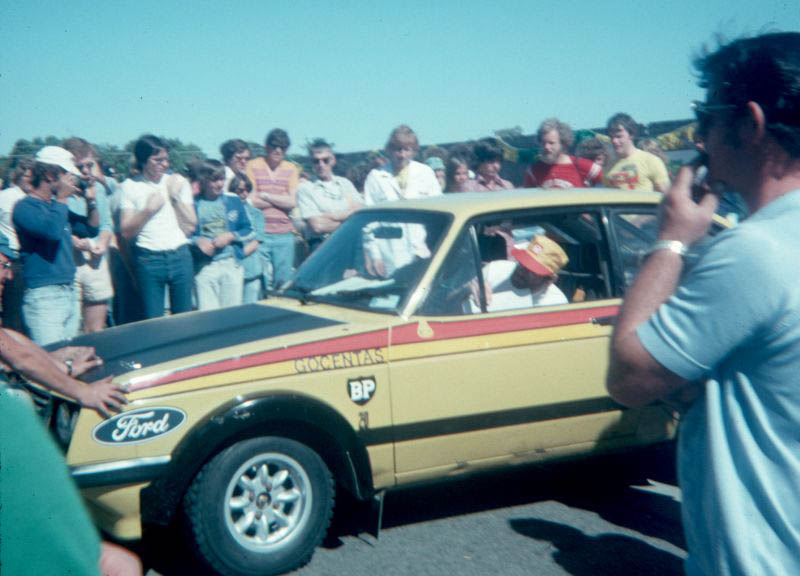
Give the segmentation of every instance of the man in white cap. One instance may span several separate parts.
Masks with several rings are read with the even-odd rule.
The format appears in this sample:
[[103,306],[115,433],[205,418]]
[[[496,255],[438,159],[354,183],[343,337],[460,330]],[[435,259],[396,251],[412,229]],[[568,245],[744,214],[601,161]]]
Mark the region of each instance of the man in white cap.
[[45,146],[36,155],[31,178],[31,190],[28,196],[16,203],[11,217],[18,234],[25,289],[23,297],[23,318],[28,335],[40,346],[77,336],[80,320],[76,309],[73,288],[75,269],[72,251],[71,234],[68,218],[67,198],[76,191],[78,171],[71,153],[63,148],[55,146]]
[[[555,284],[559,272],[568,263],[568,257],[562,248],[554,241],[544,235],[536,235],[526,244],[512,248],[510,253],[514,260],[496,260],[488,263],[483,270],[486,291],[487,311],[490,312],[538,306],[566,304],[568,300],[564,294]],[[474,294],[470,301],[471,312],[476,313],[481,309]]]

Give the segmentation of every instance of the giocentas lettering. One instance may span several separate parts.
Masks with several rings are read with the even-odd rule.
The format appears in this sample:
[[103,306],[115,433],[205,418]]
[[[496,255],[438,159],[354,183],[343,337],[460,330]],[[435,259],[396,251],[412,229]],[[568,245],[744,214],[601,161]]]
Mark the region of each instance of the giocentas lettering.
[[343,352],[300,358],[294,361],[294,366],[297,373],[305,373],[341,369],[346,368],[368,366],[385,362],[382,349],[378,348],[360,350]]
[[186,417],[185,413],[178,409],[166,407],[141,409],[120,414],[102,423],[96,427],[93,434],[96,441],[106,444],[117,444],[138,443],[150,440],[163,435],[175,429],[183,423]]

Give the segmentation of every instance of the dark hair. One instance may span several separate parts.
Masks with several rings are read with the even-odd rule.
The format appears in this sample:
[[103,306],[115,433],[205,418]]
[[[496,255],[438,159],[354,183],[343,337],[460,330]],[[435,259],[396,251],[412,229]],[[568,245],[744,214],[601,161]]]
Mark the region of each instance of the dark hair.
[[713,104],[730,104],[742,109],[739,113],[743,113],[746,104],[751,101],[758,103],[765,115],[766,129],[777,142],[793,158],[800,158],[800,32],[785,32],[738,39],[727,44],[720,42],[717,51],[711,52],[704,48],[694,59],[694,66],[698,74],[700,87],[707,90]]
[[44,180],[57,179],[65,170],[59,166],[52,164],[35,161],[32,167],[31,186],[37,189]]
[[323,149],[328,149],[332,151],[333,145],[324,139],[322,138],[316,138],[306,145],[307,150],[310,155],[314,150]]
[[229,139],[220,146],[220,152],[225,163],[228,163],[235,154],[245,151],[251,151],[248,145],[244,140],[238,139]]
[[238,195],[238,189],[242,182],[244,182],[247,190],[248,194],[252,191],[252,183],[248,177],[242,174],[235,174],[233,178],[229,182],[227,191]]
[[136,168],[141,171],[149,158],[157,153],[161,150],[168,150],[167,142],[157,136],[151,134],[147,134],[142,136],[135,142],[133,150]]
[[32,170],[35,163],[34,158],[26,156],[18,159],[10,176],[10,180],[14,185],[18,185],[27,171]]
[[585,158],[596,162],[600,155],[604,155],[604,164],[608,164],[613,155],[613,152],[608,144],[596,136],[581,140],[575,147],[575,156]]
[[620,127],[624,128],[630,135],[633,140],[639,136],[639,125],[631,116],[625,113],[617,113],[610,118],[607,123],[607,131],[610,137],[613,131]]
[[195,179],[199,182],[211,181],[216,179],[225,177],[225,167],[223,163],[215,159],[206,159],[202,160],[199,160],[192,165],[192,171]]
[[369,172],[373,169],[372,163],[362,162],[361,163],[355,164],[349,167],[346,172],[346,178],[352,182],[355,188],[359,191],[363,191],[365,181]]
[[476,143],[473,150],[476,165],[503,159],[503,149],[499,142],[496,138],[488,137],[490,138],[485,138]]
[[290,141],[287,131],[277,128],[270,131],[266,137],[265,142],[266,146],[271,147],[281,147],[286,151],[290,145]]

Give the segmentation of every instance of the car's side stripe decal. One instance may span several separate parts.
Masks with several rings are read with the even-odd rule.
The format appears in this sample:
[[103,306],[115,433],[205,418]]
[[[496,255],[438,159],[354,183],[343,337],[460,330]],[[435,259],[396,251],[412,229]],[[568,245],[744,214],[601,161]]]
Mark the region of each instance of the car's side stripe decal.
[[596,398],[521,408],[490,413],[484,413],[410,424],[401,424],[390,427],[363,430],[359,431],[359,435],[367,445],[378,445],[393,442],[401,442],[517,425],[528,424],[560,418],[574,417],[625,409],[608,397]]
[[384,329],[322,341],[311,342],[284,348],[275,349],[188,368],[165,375],[157,375],[151,380],[137,380],[135,384],[129,387],[131,391],[144,389],[183,380],[267,364],[293,360],[300,358],[324,354],[328,354],[373,348],[385,348],[388,344],[388,330]]
[[[587,323],[594,319],[612,316],[618,312],[618,305],[563,310],[487,318],[480,317],[447,321],[417,321],[391,328],[391,345],[414,344],[476,336]],[[389,330],[383,329],[370,332],[265,351],[249,355],[192,367],[166,374],[154,374],[152,378],[138,379],[128,387],[133,391],[204,376],[262,365],[308,357],[373,348],[386,348],[389,344]],[[428,330],[420,330],[423,323],[427,324]]]
[[598,318],[604,318],[616,315],[619,309],[618,305],[563,310],[551,312],[494,317],[483,317],[453,321],[437,321],[428,323],[433,334],[430,338],[420,336],[417,322],[393,328],[391,341],[391,345],[407,344],[433,340],[445,340],[449,339],[552,327],[587,323]]

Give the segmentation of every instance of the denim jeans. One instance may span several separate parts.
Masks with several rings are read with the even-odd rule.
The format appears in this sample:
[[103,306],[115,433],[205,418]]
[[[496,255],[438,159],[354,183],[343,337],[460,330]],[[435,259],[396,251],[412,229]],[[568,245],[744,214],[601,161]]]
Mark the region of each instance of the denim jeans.
[[165,311],[165,289],[169,290],[171,314],[192,311],[193,265],[192,257],[187,244],[175,250],[153,251],[137,247],[134,250],[135,258],[135,271],[141,295],[145,318],[154,318],[163,316]]
[[264,271],[271,269],[270,277],[265,271],[265,281],[268,290],[278,289],[290,279],[294,271],[295,247],[296,237],[293,233],[279,234],[273,234],[267,233],[260,247],[260,252],[264,261]]
[[243,292],[243,278],[244,270],[235,257],[210,261],[197,271],[195,278],[195,285],[198,310],[209,310],[242,304]]
[[72,285],[62,284],[26,289],[23,296],[22,310],[24,321],[28,334],[32,340],[41,346],[75,337],[78,333],[80,324],[80,316],[76,302],[76,297]]
[[263,280],[261,275],[254,278],[244,280],[243,297],[242,303],[246,304],[255,303],[263,298],[262,291],[262,284]]

